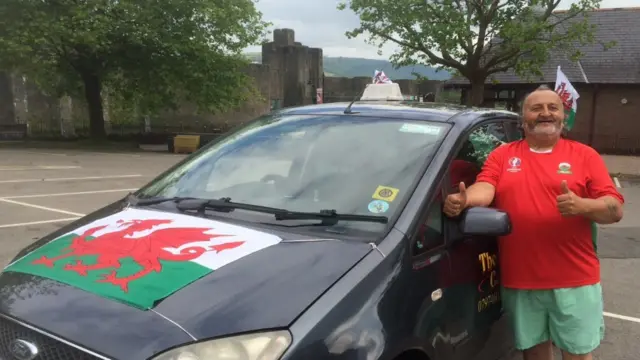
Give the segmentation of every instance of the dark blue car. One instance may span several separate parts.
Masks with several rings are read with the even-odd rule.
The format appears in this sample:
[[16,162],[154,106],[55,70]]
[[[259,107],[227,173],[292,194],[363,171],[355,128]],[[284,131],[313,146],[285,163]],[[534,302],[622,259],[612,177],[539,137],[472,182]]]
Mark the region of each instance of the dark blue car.
[[64,227],[22,250],[0,275],[0,286],[7,290],[0,295],[0,360],[191,360],[432,359],[499,359],[511,353],[512,343],[500,300],[497,237],[510,232],[509,215],[491,208],[470,208],[456,220],[442,215],[443,197],[457,190],[460,180],[470,186],[491,149],[521,137],[516,113],[429,104],[390,99],[306,106],[274,112],[244,125],[194,153],[134,193]]

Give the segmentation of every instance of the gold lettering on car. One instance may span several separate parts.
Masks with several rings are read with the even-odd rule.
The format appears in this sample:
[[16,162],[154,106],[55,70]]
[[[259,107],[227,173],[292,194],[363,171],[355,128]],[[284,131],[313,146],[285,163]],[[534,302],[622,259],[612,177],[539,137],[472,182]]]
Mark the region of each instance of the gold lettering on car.
[[480,297],[480,299],[477,304],[477,311],[480,312],[484,311],[491,307],[491,306],[500,302],[499,277],[497,267],[498,263],[497,254],[493,254],[489,252],[485,252],[478,255],[478,260],[480,264],[482,274],[480,283],[478,285],[478,290]]

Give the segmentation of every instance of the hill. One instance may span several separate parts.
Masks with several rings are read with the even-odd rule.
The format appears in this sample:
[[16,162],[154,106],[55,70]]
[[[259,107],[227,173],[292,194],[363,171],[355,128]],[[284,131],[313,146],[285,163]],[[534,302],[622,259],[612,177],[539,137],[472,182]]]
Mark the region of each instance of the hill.
[[[391,80],[410,79],[415,79],[414,72],[426,77],[431,80],[447,80],[451,78],[451,74],[444,70],[436,71],[436,68],[421,65],[402,67],[395,70],[389,61],[383,60],[360,58],[336,57],[330,57],[326,56],[323,58],[324,66],[324,71],[326,76],[341,77],[359,77],[361,76],[372,77],[375,70],[382,70]],[[261,53],[247,53],[247,55],[252,61],[261,62]]]

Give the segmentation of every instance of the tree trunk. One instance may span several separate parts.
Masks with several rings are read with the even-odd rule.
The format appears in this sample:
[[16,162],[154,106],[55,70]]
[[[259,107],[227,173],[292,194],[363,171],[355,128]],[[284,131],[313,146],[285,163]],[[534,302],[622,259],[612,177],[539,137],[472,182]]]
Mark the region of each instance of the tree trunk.
[[479,78],[475,79],[472,79],[470,83],[471,87],[469,96],[467,97],[467,101],[468,105],[472,106],[476,106],[480,107],[483,106],[484,102],[485,78]]
[[101,94],[101,82],[99,77],[93,74],[87,73],[83,73],[82,77],[84,84],[85,96],[88,106],[90,125],[90,134],[91,138],[100,139],[106,138],[105,124]]

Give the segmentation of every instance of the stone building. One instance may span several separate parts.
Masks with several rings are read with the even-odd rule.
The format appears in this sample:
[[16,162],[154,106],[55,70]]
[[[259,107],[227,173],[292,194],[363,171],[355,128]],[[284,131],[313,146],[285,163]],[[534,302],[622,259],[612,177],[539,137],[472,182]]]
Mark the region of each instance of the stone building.
[[282,106],[285,107],[311,104],[316,95],[314,89],[323,88],[323,51],[319,48],[312,48],[295,41],[295,32],[291,29],[275,29],[273,36],[274,41],[262,44],[262,63],[280,74],[282,80],[283,92]]

